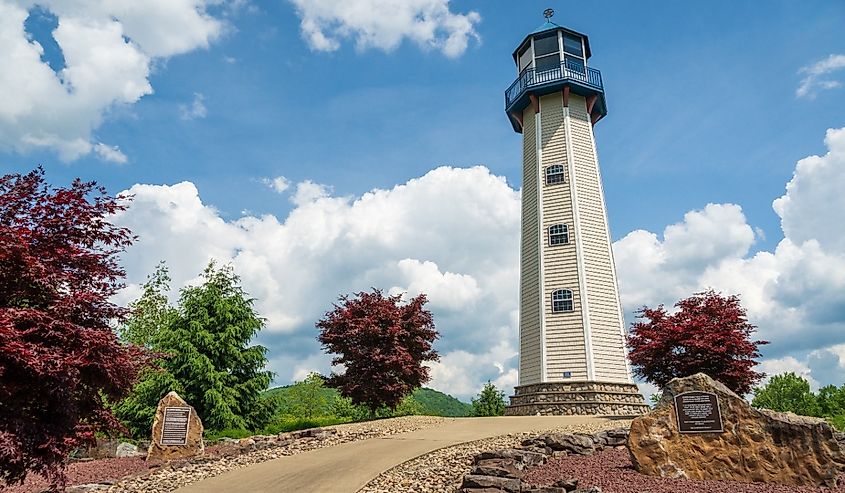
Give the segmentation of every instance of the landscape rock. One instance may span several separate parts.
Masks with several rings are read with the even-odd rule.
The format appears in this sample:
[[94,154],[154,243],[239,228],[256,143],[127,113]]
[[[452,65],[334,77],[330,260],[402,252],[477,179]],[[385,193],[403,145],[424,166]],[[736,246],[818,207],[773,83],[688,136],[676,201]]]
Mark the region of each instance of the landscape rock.
[[[734,480],[744,482],[779,483],[794,486],[833,486],[840,471],[845,470],[845,454],[834,436],[834,429],[823,420],[754,409],[748,402],[705,374],[700,373],[689,377],[672,379],[663,391],[663,397],[655,410],[634,420],[631,425],[628,446],[634,468],[641,473],[654,476],[697,479]],[[724,432],[679,433],[674,397],[687,391],[702,391],[716,394]]]
[[521,487],[521,481],[517,479],[492,476],[473,475],[469,474],[464,476],[461,486],[462,490],[470,490],[475,493],[479,489],[487,489],[492,488],[498,491],[503,491],[513,493],[520,493]]
[[606,447],[626,446],[630,431],[631,430],[624,428],[615,428],[617,429],[607,430],[594,435],[597,439],[599,444]]
[[524,469],[538,465],[544,464],[547,460],[547,456],[543,454],[531,451],[511,448],[483,452],[475,456],[474,463],[478,464],[485,460],[496,459],[501,459],[512,460],[519,469]]
[[[175,392],[171,391],[159,401],[153,424],[151,440],[147,455],[147,460],[165,460],[184,459],[204,454],[203,430],[204,431],[202,423],[194,408],[187,403]],[[162,435],[165,411],[169,407],[176,407],[189,408],[187,436],[186,445],[170,445],[162,443]]]
[[512,459],[500,459],[488,459],[479,461],[474,467],[471,474],[478,475],[494,476],[520,479],[524,474],[524,465],[521,464],[517,465],[516,461]]
[[142,455],[136,445],[125,442],[121,442],[116,448],[114,456],[119,458],[126,457],[134,457],[132,456]]

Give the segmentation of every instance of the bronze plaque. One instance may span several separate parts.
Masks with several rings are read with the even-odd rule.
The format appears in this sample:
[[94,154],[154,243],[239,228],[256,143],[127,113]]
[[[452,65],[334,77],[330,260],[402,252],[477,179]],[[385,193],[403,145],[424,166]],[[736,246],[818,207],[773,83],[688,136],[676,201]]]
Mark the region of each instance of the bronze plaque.
[[164,412],[164,416],[161,435],[160,444],[169,446],[176,445],[186,445],[188,432],[191,409],[190,407],[165,407]]
[[716,393],[697,391],[691,391],[678,394],[674,399],[675,409],[680,433],[697,433],[724,432],[718,400]]

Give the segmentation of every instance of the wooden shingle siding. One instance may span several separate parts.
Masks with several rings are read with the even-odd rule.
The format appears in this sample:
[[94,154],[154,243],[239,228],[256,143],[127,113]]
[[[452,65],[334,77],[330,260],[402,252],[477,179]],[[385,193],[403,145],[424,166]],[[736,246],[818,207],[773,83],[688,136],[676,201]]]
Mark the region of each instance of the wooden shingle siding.
[[542,233],[539,229],[538,218],[537,174],[535,120],[534,110],[530,106],[524,111],[523,126],[523,164],[521,257],[520,274],[521,279],[520,294],[520,361],[519,384],[524,385],[541,382],[542,378],[541,360],[542,348],[542,338],[539,300],[540,268],[537,236]]
[[614,268],[607,226],[607,220],[597,160],[593,146],[592,127],[586,109],[586,103],[583,97],[573,95],[570,99],[570,123],[577,187],[579,210],[579,222],[582,244],[582,253],[586,275],[586,288],[589,300],[590,327],[596,380],[628,382],[629,378],[625,361],[619,303],[616,288]]
[[[572,200],[571,180],[566,170],[564,183],[546,185],[544,180],[542,184],[543,198],[543,240],[546,247],[543,253],[544,281],[544,307],[546,330],[546,381],[563,381],[563,371],[570,371],[573,379],[587,379],[587,369],[583,324],[581,313],[581,288],[579,284],[574,236],[574,222]],[[542,171],[541,176],[545,177],[546,166],[563,165],[567,169],[567,160],[563,102],[562,95],[558,93],[541,97],[542,147]],[[557,289],[570,289],[573,293],[573,312],[552,313],[551,295]],[[565,224],[569,227],[570,244],[549,246],[548,227],[555,224]]]

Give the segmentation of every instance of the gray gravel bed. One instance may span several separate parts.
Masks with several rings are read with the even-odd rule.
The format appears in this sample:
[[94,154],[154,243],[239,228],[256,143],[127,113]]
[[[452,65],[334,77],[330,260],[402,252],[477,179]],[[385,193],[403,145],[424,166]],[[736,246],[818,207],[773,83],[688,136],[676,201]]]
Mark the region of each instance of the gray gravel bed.
[[510,434],[478,440],[436,450],[405,462],[383,473],[362,488],[358,493],[390,493],[403,492],[426,493],[453,493],[458,489],[464,475],[471,471],[474,455],[482,452],[518,446],[524,439],[543,433],[582,433],[593,434],[603,430],[630,426],[630,421],[611,421],[581,425],[572,425],[550,429],[539,429],[531,432]]

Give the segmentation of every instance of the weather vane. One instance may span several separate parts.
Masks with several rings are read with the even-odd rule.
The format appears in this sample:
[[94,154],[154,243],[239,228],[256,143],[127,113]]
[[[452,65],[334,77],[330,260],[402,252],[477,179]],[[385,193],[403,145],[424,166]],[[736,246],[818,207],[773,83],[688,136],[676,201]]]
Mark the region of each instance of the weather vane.
[[555,12],[553,9],[549,8],[543,12],[543,14],[547,21],[553,16]]

